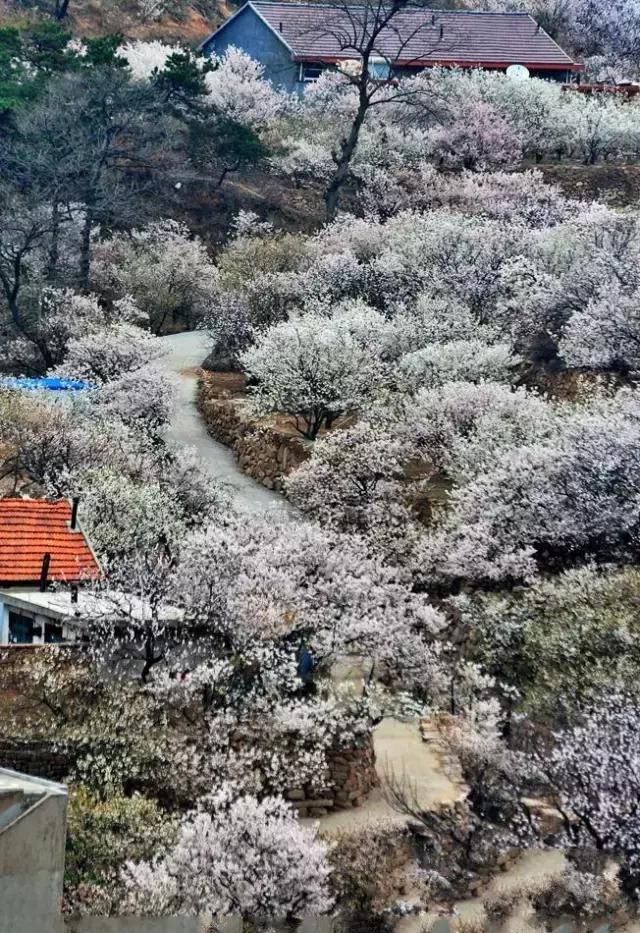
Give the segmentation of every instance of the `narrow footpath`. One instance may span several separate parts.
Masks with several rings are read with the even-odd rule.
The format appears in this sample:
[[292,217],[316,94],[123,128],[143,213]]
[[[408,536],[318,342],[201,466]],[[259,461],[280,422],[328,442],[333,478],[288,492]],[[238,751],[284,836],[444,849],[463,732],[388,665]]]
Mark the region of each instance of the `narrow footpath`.
[[[452,781],[443,768],[441,757],[437,749],[422,740],[418,720],[404,721],[393,718],[386,718],[374,729],[373,740],[376,757],[376,769],[382,785],[387,777],[393,777],[405,784],[421,808],[427,810],[454,803],[464,797],[465,789]],[[407,817],[394,810],[385,798],[382,788],[378,787],[371,791],[363,805],[352,809],[332,812],[318,821],[310,820],[302,822],[319,822],[321,834],[328,836],[377,828],[403,828],[407,822]]]
[[177,397],[175,410],[166,436],[178,446],[194,448],[211,476],[225,486],[235,507],[241,512],[252,513],[278,512],[282,515],[291,514],[291,509],[281,495],[266,488],[242,472],[229,448],[211,437],[199,413],[196,402],[198,370],[210,349],[210,339],[206,331],[195,331],[166,336],[160,338],[169,351],[159,362],[164,371],[177,381]]
[[[211,476],[226,487],[236,508],[245,514],[276,513],[287,517],[295,513],[281,495],[263,486],[242,472],[229,448],[211,437],[197,408],[196,395],[199,368],[210,350],[210,339],[205,331],[194,331],[160,338],[169,351],[160,362],[165,372],[177,381],[177,403],[166,437],[178,446],[194,448]],[[445,775],[438,754],[421,739],[417,720],[412,723],[387,718],[374,730],[374,743],[379,774],[382,780],[388,771],[406,780],[415,790],[421,805],[427,808],[459,799],[462,790]],[[390,808],[379,788],[374,790],[362,807],[329,815],[321,820],[322,832],[330,835],[344,831],[353,831],[371,825],[403,825],[407,819]],[[336,673],[338,682],[361,676],[358,666],[346,664],[344,672]]]

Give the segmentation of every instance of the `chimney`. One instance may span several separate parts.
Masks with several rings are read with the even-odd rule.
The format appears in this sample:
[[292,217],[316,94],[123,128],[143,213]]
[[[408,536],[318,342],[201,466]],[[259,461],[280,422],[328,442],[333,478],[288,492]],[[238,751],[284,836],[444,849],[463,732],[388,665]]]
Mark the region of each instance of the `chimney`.
[[43,556],[40,578],[40,584],[39,586],[40,592],[45,592],[47,587],[47,582],[51,557],[51,553],[45,553]]
[[279,23],[279,32],[282,33],[283,31],[283,24],[281,20]]
[[79,504],[80,500],[79,497],[74,497],[72,501],[72,511],[70,523],[70,529],[75,530],[77,526],[77,517]]
[[440,24],[439,34],[439,38],[442,39],[443,37],[444,29],[443,24]]

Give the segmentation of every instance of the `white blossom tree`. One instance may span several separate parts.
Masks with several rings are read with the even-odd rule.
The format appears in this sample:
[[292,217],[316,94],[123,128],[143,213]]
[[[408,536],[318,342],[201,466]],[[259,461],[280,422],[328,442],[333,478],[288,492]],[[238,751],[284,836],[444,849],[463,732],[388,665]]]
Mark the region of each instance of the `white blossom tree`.
[[549,782],[554,792],[554,803],[563,815],[565,839],[572,845],[592,847],[604,855],[610,855],[621,861],[620,878],[623,889],[634,901],[640,898],[640,815],[638,811],[638,794],[640,790],[638,727],[640,711],[637,696],[613,693],[600,698],[580,716],[574,725],[555,734],[553,748],[550,752],[540,749],[534,760]]
[[253,129],[261,129],[272,123],[292,106],[286,95],[276,90],[270,82],[264,78],[264,67],[241,50],[231,46],[220,58],[214,60],[214,69],[205,76],[207,95],[207,104],[225,117]]
[[201,320],[217,297],[217,273],[203,242],[191,233],[184,225],[172,220],[162,220],[126,234],[115,234],[109,239],[96,241],[93,252],[92,281],[94,288],[108,300],[130,297],[146,316],[153,333],[160,333],[167,323],[181,320],[192,327]]
[[513,165],[519,162],[522,156],[522,146],[515,132],[505,119],[491,106],[483,102],[478,102],[461,112],[451,124],[433,129],[429,137],[429,144],[433,155],[440,164],[447,168],[462,167],[469,170],[485,170],[490,168]]
[[332,906],[329,884],[330,871],[327,845],[319,839],[313,829],[302,827],[287,804],[279,798],[267,798],[261,801],[252,796],[233,794],[233,788],[225,784],[203,801],[201,809],[185,817],[177,844],[167,855],[150,863],[129,863],[124,872],[124,880],[128,893],[128,906],[138,912],[160,915],[171,913],[203,914],[216,917],[234,914],[258,922],[293,920],[308,914],[326,914]]
[[431,345],[403,356],[399,362],[397,381],[402,390],[409,392],[444,384],[448,382],[509,382],[513,380],[515,369],[519,361],[513,354],[509,344],[498,344],[488,345],[477,339],[446,342]]
[[563,418],[544,442],[506,449],[489,472],[452,491],[449,511],[440,529],[426,539],[420,554],[420,570],[427,578],[431,572],[444,579],[478,581],[531,580],[540,568],[573,565],[591,559],[623,561],[634,557],[638,516],[636,490],[639,466],[636,451],[638,427],[636,394],[623,392],[613,400]]
[[410,455],[410,446],[381,427],[359,421],[354,427],[335,432],[316,442],[311,459],[303,463],[286,480],[286,491],[293,503],[323,525],[374,536],[403,538],[408,535],[410,518],[409,505],[411,486],[405,475],[406,465]]
[[573,313],[566,325],[559,347],[559,352],[568,365],[597,369],[626,368],[636,372],[640,363],[640,296],[637,292],[627,293],[618,285],[612,284],[604,287],[598,296],[590,299],[584,308]]
[[384,385],[386,376],[384,364],[367,347],[367,334],[354,332],[357,322],[349,313],[337,314],[330,318],[310,314],[275,326],[265,333],[256,344],[242,355],[241,362],[255,384],[252,390],[252,398],[258,411],[267,412],[278,411],[293,415],[298,430],[308,439],[314,440],[321,428],[330,424],[341,414],[361,410],[369,404]]

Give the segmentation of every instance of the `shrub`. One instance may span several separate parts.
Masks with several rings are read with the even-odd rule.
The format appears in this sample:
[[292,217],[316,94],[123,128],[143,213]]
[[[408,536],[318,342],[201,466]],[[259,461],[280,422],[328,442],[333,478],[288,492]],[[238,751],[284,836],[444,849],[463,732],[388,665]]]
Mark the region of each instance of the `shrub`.
[[162,811],[156,802],[138,794],[130,797],[115,794],[105,799],[99,799],[85,786],[79,785],[71,791],[67,818],[66,885],[71,897],[78,886],[111,884],[126,860],[148,858],[172,844],[177,834],[178,824],[176,820]]
[[556,918],[566,915],[576,919],[586,920],[600,916],[609,908],[614,906],[617,890],[604,877],[576,870],[573,866],[569,866],[562,874],[550,877],[534,890],[530,899],[533,907],[536,912],[545,916]]
[[364,836],[357,833],[340,836],[330,857],[334,870],[333,874],[341,917],[350,931],[382,931],[388,929],[391,917],[384,915],[385,909],[403,893],[403,869],[412,858],[408,845],[397,830],[377,830]]
[[486,895],[483,899],[483,906],[488,919],[493,923],[500,923],[505,921],[513,912],[516,906],[526,893],[522,888],[518,886],[512,887],[503,887],[493,891]]

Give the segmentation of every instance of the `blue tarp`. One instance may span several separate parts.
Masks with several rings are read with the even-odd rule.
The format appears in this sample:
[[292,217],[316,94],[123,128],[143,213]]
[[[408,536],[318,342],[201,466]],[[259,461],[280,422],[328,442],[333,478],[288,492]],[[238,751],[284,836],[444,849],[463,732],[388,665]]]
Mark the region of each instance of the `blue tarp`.
[[56,377],[7,377],[1,380],[2,384],[10,388],[15,388],[29,390],[41,390],[57,392],[64,391],[85,391],[94,388],[90,383],[80,380],[67,379]]

